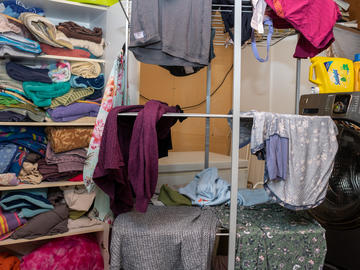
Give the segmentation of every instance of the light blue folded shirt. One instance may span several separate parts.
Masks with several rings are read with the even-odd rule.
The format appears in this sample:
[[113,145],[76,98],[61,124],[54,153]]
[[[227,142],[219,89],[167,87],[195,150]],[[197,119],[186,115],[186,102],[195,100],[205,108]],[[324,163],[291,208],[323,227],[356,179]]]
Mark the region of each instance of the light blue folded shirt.
[[[230,187],[229,183],[219,177],[217,168],[208,168],[197,174],[193,180],[193,181],[183,188],[179,188],[179,193],[183,194],[191,199],[193,205],[204,206],[213,206],[231,202],[230,201],[231,185]],[[249,206],[269,202],[269,197],[264,189],[240,189],[238,192],[238,205]]]

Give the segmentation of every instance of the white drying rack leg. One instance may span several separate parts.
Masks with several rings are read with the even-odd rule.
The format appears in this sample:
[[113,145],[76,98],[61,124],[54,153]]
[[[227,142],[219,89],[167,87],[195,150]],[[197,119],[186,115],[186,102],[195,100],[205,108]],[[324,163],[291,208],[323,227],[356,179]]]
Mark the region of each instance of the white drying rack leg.
[[242,13],[242,1],[240,0],[233,1],[235,5],[234,40],[234,59],[233,82],[233,110],[232,133],[232,144],[231,185],[231,200],[230,211],[229,234],[228,261],[228,270],[234,270],[235,264],[236,238],[237,209],[238,176],[239,147],[240,121],[240,104],[241,82],[241,35]]
[[296,94],[295,103],[296,101],[295,108],[295,113],[298,114],[299,114],[299,110],[300,94],[300,90],[301,72],[301,59],[298,58],[297,60],[296,73]]
[[[210,118],[208,117],[206,118],[205,137],[205,150],[204,167],[206,170],[209,166],[209,157],[210,133]],[[207,68],[207,74],[206,93],[206,114],[210,114],[211,96],[211,65],[210,62]]]

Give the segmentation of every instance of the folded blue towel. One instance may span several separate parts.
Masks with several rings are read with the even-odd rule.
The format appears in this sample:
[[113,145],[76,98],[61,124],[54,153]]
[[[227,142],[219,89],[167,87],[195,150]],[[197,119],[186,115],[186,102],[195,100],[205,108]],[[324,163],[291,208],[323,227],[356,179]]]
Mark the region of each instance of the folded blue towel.
[[[219,177],[217,168],[209,168],[204,170],[196,175],[193,181],[183,188],[179,188],[179,193],[183,194],[191,199],[193,205],[204,206],[211,206],[218,205],[230,202],[231,187],[229,183]],[[240,189],[238,192],[238,205],[248,206],[265,203],[269,201],[269,197],[264,189],[256,189],[252,190],[246,189]]]
[[14,47],[19,50],[32,53],[37,54],[41,53],[41,49],[39,43],[37,42],[15,34],[11,32],[7,32],[9,33],[4,33],[0,34],[0,44],[8,45]]
[[0,200],[0,205],[3,210],[13,212],[17,212],[19,217],[29,218],[41,213],[54,209],[53,205],[47,200],[47,189],[32,189],[34,190],[20,191],[16,191],[4,192],[4,193]]

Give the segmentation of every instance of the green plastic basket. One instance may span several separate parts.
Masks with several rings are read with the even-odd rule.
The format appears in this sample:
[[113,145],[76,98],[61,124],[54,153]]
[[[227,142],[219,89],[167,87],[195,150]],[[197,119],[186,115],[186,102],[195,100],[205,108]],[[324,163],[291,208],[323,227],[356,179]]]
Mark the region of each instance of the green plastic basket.
[[117,0],[67,0],[69,1],[83,3],[97,5],[107,6],[111,6],[119,1]]

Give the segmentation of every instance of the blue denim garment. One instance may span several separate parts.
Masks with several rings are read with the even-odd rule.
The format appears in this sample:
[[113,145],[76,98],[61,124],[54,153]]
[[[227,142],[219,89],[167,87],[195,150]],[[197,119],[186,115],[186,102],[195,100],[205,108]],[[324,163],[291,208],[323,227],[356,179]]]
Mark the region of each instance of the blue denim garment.
[[[240,129],[239,144],[239,148],[241,148],[249,144],[251,139],[251,132],[253,124],[253,119],[251,118],[241,118],[240,121]],[[230,118],[228,118],[228,123],[231,129],[232,129],[232,119]],[[230,109],[229,114],[232,114],[232,110],[231,111]]]

